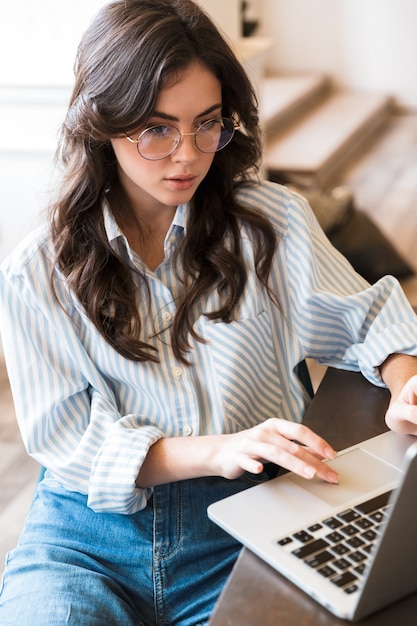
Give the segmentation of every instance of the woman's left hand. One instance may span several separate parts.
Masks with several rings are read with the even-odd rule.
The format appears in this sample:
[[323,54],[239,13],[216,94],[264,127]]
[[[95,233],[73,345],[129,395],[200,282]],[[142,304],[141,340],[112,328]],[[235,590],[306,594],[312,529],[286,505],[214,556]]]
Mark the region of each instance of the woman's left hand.
[[392,399],[388,408],[385,419],[390,429],[405,434],[417,435],[417,375],[414,375],[407,381],[398,395]]

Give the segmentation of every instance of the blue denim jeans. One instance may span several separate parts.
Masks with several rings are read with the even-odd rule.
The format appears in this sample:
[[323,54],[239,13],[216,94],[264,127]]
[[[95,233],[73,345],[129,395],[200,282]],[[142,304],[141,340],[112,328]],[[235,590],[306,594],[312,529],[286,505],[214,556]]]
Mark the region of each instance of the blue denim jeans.
[[246,488],[250,483],[244,478],[234,481],[217,478],[196,479],[156,487],[147,508],[133,515],[96,513],[86,506],[86,496],[63,489],[49,472],[38,487],[17,548],[8,554],[0,601],[0,624],[18,626],[58,626],[65,624],[80,626],[202,626],[206,624],[218,596],[230,572],[241,546],[207,518],[206,508],[211,502]]

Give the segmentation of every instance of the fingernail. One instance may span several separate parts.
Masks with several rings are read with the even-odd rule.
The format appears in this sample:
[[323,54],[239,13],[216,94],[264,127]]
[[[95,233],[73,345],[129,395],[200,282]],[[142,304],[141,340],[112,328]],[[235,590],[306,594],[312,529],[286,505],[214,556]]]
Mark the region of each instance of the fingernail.
[[316,475],[316,471],[315,468],[310,466],[306,466],[303,470],[303,474],[306,478],[310,479],[314,477]]
[[339,477],[337,473],[332,471],[329,471],[327,474],[327,480],[332,483],[334,484],[338,484],[339,482]]
[[331,459],[333,459],[336,455],[337,454],[336,451],[329,447],[328,446],[325,450],[325,454],[326,458]]

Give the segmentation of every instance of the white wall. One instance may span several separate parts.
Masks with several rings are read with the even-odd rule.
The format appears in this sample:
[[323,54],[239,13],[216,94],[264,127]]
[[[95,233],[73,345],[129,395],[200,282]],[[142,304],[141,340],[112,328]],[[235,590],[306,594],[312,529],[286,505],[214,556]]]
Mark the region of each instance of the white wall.
[[213,19],[223,32],[228,37],[233,41],[240,37],[241,33],[240,6],[240,0],[197,0],[197,2]]
[[0,262],[30,230],[36,226],[44,210],[48,205],[52,182],[53,158],[56,147],[56,137],[65,112],[68,93],[65,89],[4,88],[0,87]]
[[296,72],[311,71],[328,72],[342,84],[351,88],[392,94],[406,107],[417,108],[417,73],[415,67],[417,59],[417,2],[413,0],[263,0],[263,15],[262,32],[275,41],[268,67],[271,72]]
[[72,70],[77,46],[81,35],[98,9],[105,4],[107,0],[0,0],[0,57],[2,61],[0,67],[0,85],[69,85],[72,81]]
[[53,157],[56,146],[57,132],[65,114],[66,106],[73,81],[73,65],[79,39],[97,10],[107,0],[0,0],[0,239],[0,262],[30,230],[36,226],[48,202],[51,183]]
[[[343,77],[346,82],[359,88],[391,92],[406,106],[417,109],[417,2],[413,0],[342,0],[340,16],[345,64]],[[350,45],[353,40],[355,45]]]

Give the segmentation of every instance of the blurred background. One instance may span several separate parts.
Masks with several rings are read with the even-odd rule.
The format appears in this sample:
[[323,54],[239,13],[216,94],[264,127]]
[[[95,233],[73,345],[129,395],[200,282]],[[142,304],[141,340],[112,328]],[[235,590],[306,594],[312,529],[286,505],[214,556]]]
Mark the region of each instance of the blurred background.
[[[417,57],[417,3],[413,0],[254,0],[199,0],[230,38],[239,45],[253,79],[260,81],[260,72],[270,75],[319,74],[329,76],[336,83],[351,89],[393,96],[404,108],[417,108],[417,73],[414,68]],[[47,202],[50,185],[50,165],[55,146],[57,129],[63,117],[72,82],[72,68],[78,41],[93,15],[105,2],[97,0],[21,0],[17,2],[0,1],[0,261],[34,225]],[[243,34],[252,35],[242,44]]]

